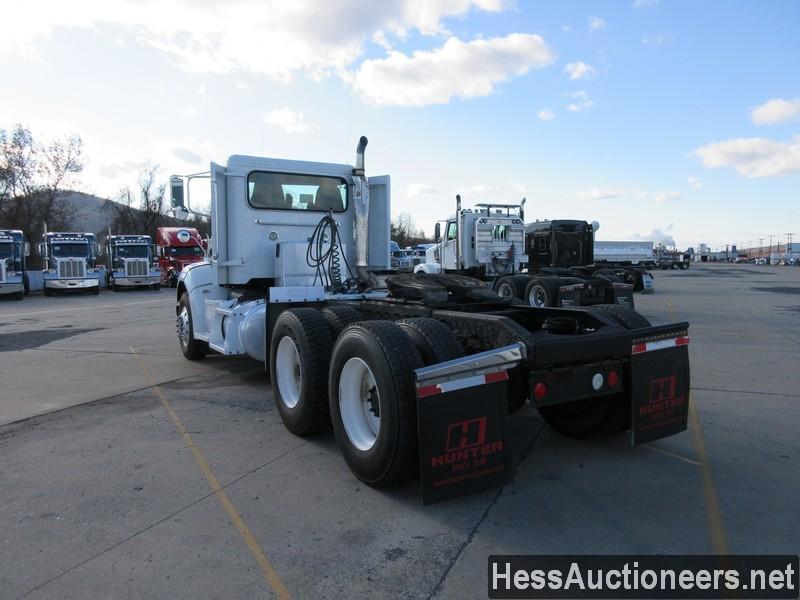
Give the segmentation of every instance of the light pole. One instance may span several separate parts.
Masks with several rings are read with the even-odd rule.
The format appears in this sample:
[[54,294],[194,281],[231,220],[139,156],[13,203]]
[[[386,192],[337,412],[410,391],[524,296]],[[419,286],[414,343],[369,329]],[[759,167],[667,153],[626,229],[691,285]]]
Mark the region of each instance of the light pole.
[[767,262],[768,264],[772,264],[772,243],[774,236],[775,238],[774,234],[769,234],[769,252]]
[[764,238],[759,238],[759,258],[763,258],[763,242]]

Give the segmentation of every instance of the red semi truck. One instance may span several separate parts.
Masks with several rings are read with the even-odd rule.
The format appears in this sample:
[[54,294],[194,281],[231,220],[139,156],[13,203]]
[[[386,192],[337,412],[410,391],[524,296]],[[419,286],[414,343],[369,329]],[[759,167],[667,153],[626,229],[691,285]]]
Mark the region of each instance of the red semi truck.
[[156,232],[156,242],[158,249],[158,262],[161,272],[161,284],[176,287],[179,274],[185,266],[205,260],[205,251],[202,238],[197,230],[193,228],[169,227],[159,227]]

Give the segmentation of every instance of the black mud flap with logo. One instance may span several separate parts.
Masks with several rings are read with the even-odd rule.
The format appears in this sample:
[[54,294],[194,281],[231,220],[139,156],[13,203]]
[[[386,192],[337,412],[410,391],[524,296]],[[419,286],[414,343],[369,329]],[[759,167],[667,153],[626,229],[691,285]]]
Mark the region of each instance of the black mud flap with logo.
[[634,338],[631,359],[631,392],[632,396],[631,443],[635,445],[649,442],[679,433],[687,429],[690,385],[690,373],[688,351],[688,324],[681,324],[680,328],[668,325],[668,330],[656,333],[649,329],[646,337]]
[[470,377],[440,385],[418,388],[418,431],[420,466],[420,479],[423,504],[430,504],[502,486],[511,478],[511,450],[506,436],[507,398],[508,374],[504,371],[492,374]]
[[509,370],[527,362],[527,348],[523,342],[509,345],[415,370],[417,398],[418,438],[422,502],[428,504],[480,492],[501,486],[510,480],[512,472],[511,450],[507,434]]

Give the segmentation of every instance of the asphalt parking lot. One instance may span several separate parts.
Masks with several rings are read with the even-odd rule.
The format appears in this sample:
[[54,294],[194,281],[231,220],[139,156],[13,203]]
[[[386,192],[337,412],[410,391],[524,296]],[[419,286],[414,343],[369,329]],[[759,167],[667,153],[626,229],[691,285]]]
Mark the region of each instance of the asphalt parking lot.
[[558,436],[529,407],[512,417],[516,469],[514,482],[502,489],[433,506],[421,506],[415,483],[379,492],[356,481],[340,457],[332,434],[302,440],[288,433],[280,422],[261,366],[249,360],[214,357],[192,364],[182,358],[174,336],[174,296],[170,290],[0,301],[0,598],[478,598],[486,596],[486,559],[489,554],[797,553],[800,529],[797,513],[800,447],[800,268],[745,265],[702,265],[686,271],[655,272],[657,292],[636,298],[638,309],[653,322],[690,321],[693,408],[689,432],[631,449],[624,434],[581,442]]

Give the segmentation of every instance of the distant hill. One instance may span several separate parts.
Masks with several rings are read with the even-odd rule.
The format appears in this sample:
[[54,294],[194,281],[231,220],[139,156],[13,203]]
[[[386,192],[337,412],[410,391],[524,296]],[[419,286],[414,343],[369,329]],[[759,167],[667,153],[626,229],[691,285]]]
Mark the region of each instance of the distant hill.
[[73,221],[72,228],[77,231],[88,232],[98,234],[106,231],[113,219],[113,212],[107,204],[114,201],[102,197],[75,191],[60,191],[58,196],[70,205],[76,212]]
[[[97,235],[99,239],[103,240],[114,220],[115,214],[114,206],[117,201],[77,191],[60,191],[58,196],[71,206],[76,213],[72,221],[72,227],[73,231],[89,232]],[[182,222],[170,216],[165,215],[162,222],[166,226],[191,226],[198,227],[204,234],[204,227],[197,223]],[[130,208],[137,217],[142,212],[135,208]]]

